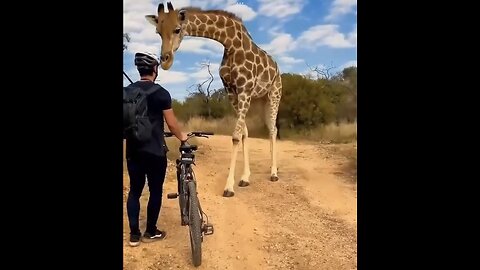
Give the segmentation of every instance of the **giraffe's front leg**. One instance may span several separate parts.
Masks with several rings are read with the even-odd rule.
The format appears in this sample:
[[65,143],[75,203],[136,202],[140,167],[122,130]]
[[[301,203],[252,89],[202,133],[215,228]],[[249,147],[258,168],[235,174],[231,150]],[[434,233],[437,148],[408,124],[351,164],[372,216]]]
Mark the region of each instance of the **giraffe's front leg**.
[[248,111],[250,103],[250,97],[247,97],[247,95],[242,93],[234,100],[238,103],[232,102],[232,104],[236,112],[238,117],[232,137],[233,146],[230,165],[229,173],[227,179],[226,184],[223,195],[225,197],[230,197],[234,196],[234,188],[233,190],[235,168],[239,147],[239,143],[242,138],[244,132],[245,126],[245,121],[246,115]]
[[244,159],[244,170],[242,175],[239,184],[240,187],[244,187],[249,186],[249,179],[251,172],[250,173],[249,161],[248,142],[247,143],[248,135],[248,130],[246,125],[245,124],[244,131],[242,138],[243,153]]
[[229,170],[225,188],[223,194],[224,197],[230,197],[234,196],[234,189],[233,187],[234,183],[234,179],[235,167],[238,151],[239,145],[239,141],[234,141],[236,140],[232,139],[233,145]]
[[[232,141],[233,145],[232,149],[230,162],[229,171],[227,178],[226,183],[223,194],[224,197],[230,197],[234,196],[234,187],[233,189],[234,182],[234,178],[236,161],[238,152],[239,143],[239,139],[232,136]],[[228,92],[228,96],[231,104],[238,118],[238,100],[234,93],[227,87],[225,86]]]
[[232,138],[233,147],[232,152],[230,165],[229,172],[227,179],[226,184],[223,195],[225,197],[230,197],[234,196],[234,187],[233,189],[234,182],[235,166],[236,164],[239,147],[239,143],[242,136],[245,117],[241,117],[240,114],[235,128]]

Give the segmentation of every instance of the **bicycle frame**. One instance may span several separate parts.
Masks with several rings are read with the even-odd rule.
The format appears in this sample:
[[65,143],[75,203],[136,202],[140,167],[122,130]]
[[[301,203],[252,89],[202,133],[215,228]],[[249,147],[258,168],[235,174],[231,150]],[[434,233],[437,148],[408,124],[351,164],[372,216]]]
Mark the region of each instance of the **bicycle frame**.
[[195,156],[192,150],[186,150],[181,152],[180,158],[176,160],[177,170],[178,195],[180,200],[181,222],[181,226],[189,225],[189,217],[188,206],[190,195],[188,192],[188,183],[191,182],[196,182],[192,165],[194,165]]
[[[190,225],[189,216],[189,201],[192,197],[188,190],[188,185],[191,181],[196,185],[195,174],[192,165],[195,165],[195,156],[194,152],[199,148],[195,145],[188,145],[183,143],[179,148],[180,154],[180,159],[176,159],[176,166],[178,193],[168,194],[166,198],[173,199],[179,197],[179,202],[181,218],[181,225],[184,226]],[[208,216],[202,211],[200,202],[198,202],[201,220],[203,234],[208,235],[213,234],[213,226],[208,223]],[[195,137],[208,137],[205,135],[214,135],[210,132],[192,132],[188,134],[188,139]],[[165,137],[170,137],[174,135],[169,132],[165,132]],[[206,216],[206,222],[204,222],[203,216]],[[198,200],[198,196],[192,196],[195,198]]]

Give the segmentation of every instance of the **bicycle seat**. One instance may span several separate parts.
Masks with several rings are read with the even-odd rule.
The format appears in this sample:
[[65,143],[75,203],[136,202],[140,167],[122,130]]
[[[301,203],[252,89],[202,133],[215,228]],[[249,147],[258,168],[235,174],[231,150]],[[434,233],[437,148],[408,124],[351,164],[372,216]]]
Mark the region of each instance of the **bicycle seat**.
[[180,151],[188,152],[192,151],[196,151],[198,149],[197,145],[181,145],[180,147]]

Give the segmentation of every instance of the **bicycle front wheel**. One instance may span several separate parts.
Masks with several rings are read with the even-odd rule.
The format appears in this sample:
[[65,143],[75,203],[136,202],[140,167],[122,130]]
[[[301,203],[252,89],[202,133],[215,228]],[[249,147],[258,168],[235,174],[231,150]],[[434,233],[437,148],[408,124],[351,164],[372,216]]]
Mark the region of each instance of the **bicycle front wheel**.
[[202,241],[201,228],[201,214],[199,209],[199,205],[195,183],[196,182],[188,182],[189,200],[189,227],[191,247],[192,253],[193,265],[198,267],[201,263],[202,259],[202,252],[201,245]]

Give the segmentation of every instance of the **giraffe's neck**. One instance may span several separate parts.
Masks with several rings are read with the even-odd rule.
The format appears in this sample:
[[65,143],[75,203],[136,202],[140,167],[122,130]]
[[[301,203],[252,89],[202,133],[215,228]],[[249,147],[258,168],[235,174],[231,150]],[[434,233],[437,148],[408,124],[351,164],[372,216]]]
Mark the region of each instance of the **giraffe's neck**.
[[222,44],[225,47],[226,51],[232,51],[248,44],[249,48],[252,42],[252,41],[248,33],[242,23],[239,21],[221,14],[214,14],[203,11],[204,12],[193,12],[187,15],[187,24],[185,28],[185,36],[201,37],[215,40]]

